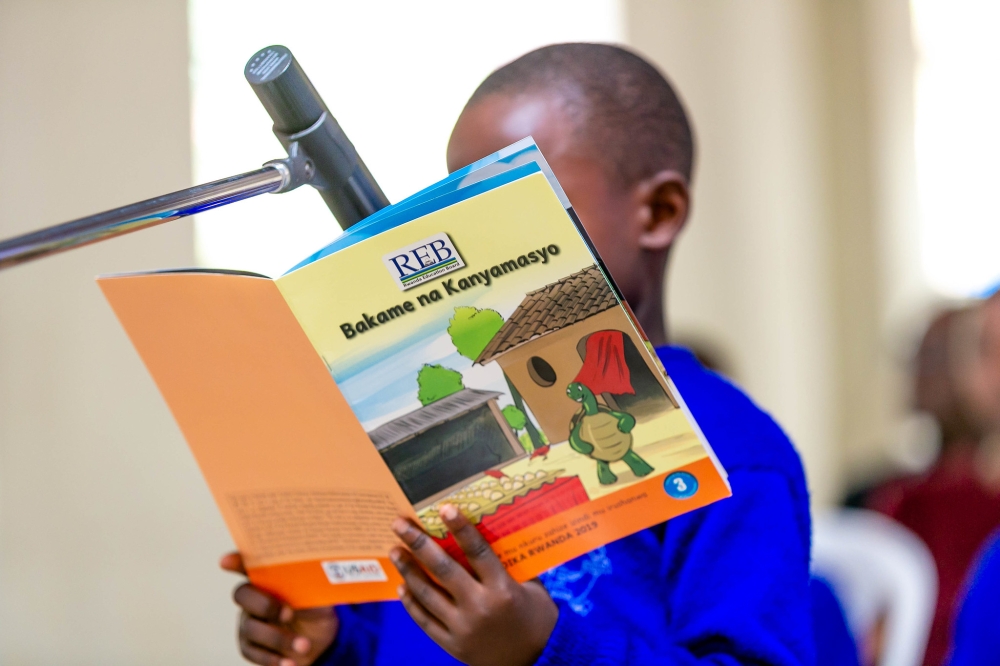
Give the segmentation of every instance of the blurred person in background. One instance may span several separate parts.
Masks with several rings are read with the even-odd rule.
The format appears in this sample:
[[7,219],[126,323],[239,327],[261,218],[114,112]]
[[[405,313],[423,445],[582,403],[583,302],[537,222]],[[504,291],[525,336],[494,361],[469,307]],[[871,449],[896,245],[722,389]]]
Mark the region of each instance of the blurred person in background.
[[976,464],[981,476],[1000,483],[1000,399],[1000,291],[996,291],[968,319],[967,334],[960,347],[960,358],[959,389],[963,400],[976,427],[984,433],[983,444],[977,450]]
[[[922,340],[916,357],[915,408],[933,416],[940,430],[941,450],[939,458],[929,470],[922,474],[887,482],[870,493],[864,503],[870,508],[882,512],[910,529],[926,543],[934,558],[939,580],[938,600],[924,662],[925,666],[938,666],[945,662],[951,641],[952,623],[964,580],[976,555],[991,532],[1000,525],[1000,480],[982,462],[989,404],[1000,404],[1000,314],[996,313],[994,348],[983,350],[985,336],[984,315],[978,305],[946,310],[933,319]],[[988,358],[992,358],[998,375],[987,375],[982,368]]]
[[[962,374],[962,390],[973,418],[985,434],[976,456],[976,471],[995,489],[1000,487],[1000,291],[996,291],[980,307],[973,321],[971,341],[965,346],[968,371]],[[950,666],[1000,666],[1000,613],[997,608],[1000,598],[1000,528],[989,539],[971,573],[965,587],[965,596],[956,619],[952,655]]]
[[[961,374],[960,390],[973,418],[986,434],[976,458],[979,475],[993,481],[994,488],[1000,484],[1000,411],[1000,291],[993,294],[978,310],[972,319],[971,336],[963,347],[963,367],[966,371]],[[1000,598],[1000,530],[996,530],[986,545],[965,586],[965,596],[956,619],[952,654],[948,666],[987,666],[1000,665],[1000,612],[996,609]]]

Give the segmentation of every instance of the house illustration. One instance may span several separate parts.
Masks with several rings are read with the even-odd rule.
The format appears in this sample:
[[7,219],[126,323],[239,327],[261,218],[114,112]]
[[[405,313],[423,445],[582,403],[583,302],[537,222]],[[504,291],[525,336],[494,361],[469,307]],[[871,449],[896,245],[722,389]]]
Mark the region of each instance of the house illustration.
[[465,388],[386,423],[367,433],[411,502],[417,510],[480,476],[486,471],[527,455],[496,403],[501,393]]
[[528,293],[475,361],[481,365],[496,361],[527,404],[550,442],[562,442],[568,439],[570,420],[581,406],[566,395],[567,385],[576,380],[584,365],[588,352],[588,339],[595,334],[611,337],[618,335],[613,359],[590,359],[592,367],[613,364],[628,366],[623,384],[631,389],[614,394],[608,392],[600,393],[599,399],[613,409],[629,412],[640,422],[669,409],[676,408],[676,404],[649,355],[639,351],[644,344],[597,266],[592,266]]

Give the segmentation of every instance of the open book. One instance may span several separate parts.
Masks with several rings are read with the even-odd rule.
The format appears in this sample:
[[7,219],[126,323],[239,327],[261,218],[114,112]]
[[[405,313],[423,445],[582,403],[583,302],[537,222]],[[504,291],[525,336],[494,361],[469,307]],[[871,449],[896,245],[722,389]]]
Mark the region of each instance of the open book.
[[396,540],[388,526],[397,514],[413,517],[458,560],[465,559],[436,514],[443,502],[455,503],[488,539],[514,579],[526,580],[592,549],[731,494],[724,472],[628,309],[534,142],[527,138],[366,219],[280,278],[211,270],[181,270],[101,277],[98,282],[152,375],[191,447],[254,583],[301,607],[392,599],[401,580],[386,556]]

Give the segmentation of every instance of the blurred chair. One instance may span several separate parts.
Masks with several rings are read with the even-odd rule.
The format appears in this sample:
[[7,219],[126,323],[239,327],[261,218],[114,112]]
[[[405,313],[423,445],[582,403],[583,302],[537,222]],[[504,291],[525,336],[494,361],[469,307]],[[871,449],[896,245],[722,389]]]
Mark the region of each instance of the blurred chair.
[[856,509],[840,509],[818,514],[814,523],[812,572],[830,584],[844,610],[848,625],[860,650],[862,665],[885,666],[919,666],[923,661],[937,597],[937,574],[932,556],[922,541],[906,528],[878,513]]

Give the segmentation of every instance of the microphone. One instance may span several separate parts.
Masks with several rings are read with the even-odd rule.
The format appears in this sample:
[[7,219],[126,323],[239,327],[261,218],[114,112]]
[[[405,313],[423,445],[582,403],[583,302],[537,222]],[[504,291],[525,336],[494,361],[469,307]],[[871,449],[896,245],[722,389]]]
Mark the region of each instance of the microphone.
[[244,75],[274,123],[273,131],[292,159],[302,164],[303,179],[317,189],[342,228],[346,229],[389,204],[388,200],[339,124],[330,112],[292,53],[285,46],[275,45],[259,50],[246,64]]

